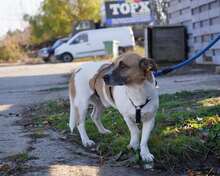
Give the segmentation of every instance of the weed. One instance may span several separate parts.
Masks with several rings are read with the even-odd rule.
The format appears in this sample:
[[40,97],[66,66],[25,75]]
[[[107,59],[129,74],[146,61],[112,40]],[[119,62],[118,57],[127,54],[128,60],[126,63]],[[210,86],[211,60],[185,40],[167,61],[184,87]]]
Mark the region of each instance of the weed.
[[8,157],[7,160],[12,161],[18,163],[20,162],[21,163],[28,161],[30,158],[30,157],[27,152],[24,152],[14,155]]

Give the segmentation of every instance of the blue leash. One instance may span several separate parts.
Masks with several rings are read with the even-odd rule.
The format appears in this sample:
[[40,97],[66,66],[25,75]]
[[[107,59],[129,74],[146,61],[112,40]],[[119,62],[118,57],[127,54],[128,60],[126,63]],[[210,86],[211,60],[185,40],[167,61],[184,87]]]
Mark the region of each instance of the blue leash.
[[156,72],[154,72],[155,77],[161,76],[173,71],[183,67],[186,65],[190,64],[190,63],[198,58],[202,55],[207,51],[220,40],[220,34],[217,38],[210,42],[208,46],[197,53],[196,53],[191,57],[187,59],[180,63],[169,67],[167,68],[165,68]]

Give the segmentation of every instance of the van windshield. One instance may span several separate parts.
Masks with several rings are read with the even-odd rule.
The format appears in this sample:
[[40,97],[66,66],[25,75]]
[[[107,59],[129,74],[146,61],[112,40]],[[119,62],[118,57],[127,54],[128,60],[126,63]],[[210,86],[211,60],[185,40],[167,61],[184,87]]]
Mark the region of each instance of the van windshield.
[[76,44],[88,42],[88,35],[84,33],[85,34],[81,34],[72,41],[71,44]]

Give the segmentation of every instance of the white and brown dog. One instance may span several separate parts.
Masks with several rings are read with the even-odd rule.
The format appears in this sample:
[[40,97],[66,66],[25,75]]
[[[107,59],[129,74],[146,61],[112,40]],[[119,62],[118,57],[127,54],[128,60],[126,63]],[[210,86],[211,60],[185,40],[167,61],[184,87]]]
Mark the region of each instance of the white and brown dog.
[[[134,53],[127,53],[117,58],[113,63],[107,62],[94,62],[83,64],[77,69],[73,73],[69,83],[70,109],[70,114],[69,125],[72,132],[75,126],[77,126],[82,142],[84,146],[92,146],[94,143],[88,136],[85,129],[85,120],[89,104],[92,104],[94,108],[91,115],[94,122],[100,133],[109,133],[111,132],[102,125],[100,117],[105,107],[109,107],[111,106],[117,108],[123,117],[130,131],[130,135],[131,137],[129,146],[135,150],[140,147],[140,154],[143,161],[153,161],[154,157],[150,152],[148,146],[148,142],[149,136],[154,125],[155,117],[159,104],[159,96],[155,84],[155,80],[152,71],[156,70],[156,63],[151,59],[144,58]],[[140,141],[140,131],[137,125],[138,121],[143,123],[142,129],[141,142]]]

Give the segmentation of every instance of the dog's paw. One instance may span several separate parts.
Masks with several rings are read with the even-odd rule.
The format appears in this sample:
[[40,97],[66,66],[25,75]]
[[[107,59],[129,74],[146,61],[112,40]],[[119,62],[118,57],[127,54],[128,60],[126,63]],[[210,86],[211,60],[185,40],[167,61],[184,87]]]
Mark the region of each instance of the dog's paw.
[[130,150],[131,149],[135,150],[135,151],[139,149],[140,147],[138,142],[129,142],[131,143],[127,146]]
[[149,153],[145,152],[141,152],[140,154],[143,161],[148,162],[153,162],[154,158],[153,154],[152,154],[148,152]]
[[84,140],[86,141],[82,141],[84,147],[91,147],[95,145],[95,142],[92,140]]
[[107,129],[102,129],[104,130],[98,131],[102,134],[111,134],[112,132],[111,131]]

